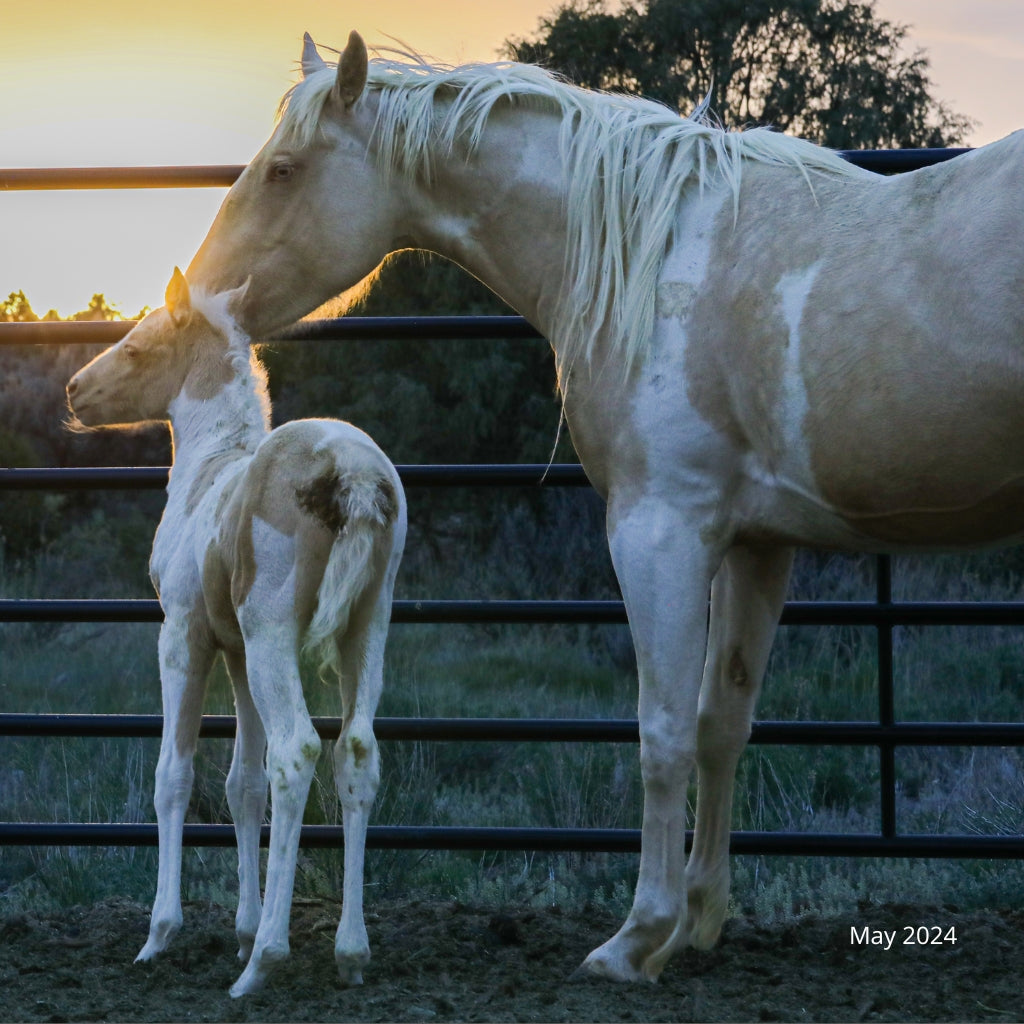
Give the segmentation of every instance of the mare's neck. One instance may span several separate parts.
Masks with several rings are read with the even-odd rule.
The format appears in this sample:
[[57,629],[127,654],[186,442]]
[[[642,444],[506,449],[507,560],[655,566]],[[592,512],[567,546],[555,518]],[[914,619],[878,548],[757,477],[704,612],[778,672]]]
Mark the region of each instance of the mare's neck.
[[477,148],[468,160],[458,146],[448,158],[435,154],[434,180],[419,192],[413,235],[418,246],[436,252],[464,267],[550,338],[555,330],[554,315],[563,279],[567,237],[564,163],[559,146],[560,119],[556,115],[513,109],[494,110]]
[[264,380],[250,366],[245,374],[236,375],[215,394],[208,396],[189,394],[189,382],[172,402],[169,411],[174,451],[174,459],[168,491],[170,496],[180,486],[186,486],[211,463],[250,456],[269,430],[269,407]]

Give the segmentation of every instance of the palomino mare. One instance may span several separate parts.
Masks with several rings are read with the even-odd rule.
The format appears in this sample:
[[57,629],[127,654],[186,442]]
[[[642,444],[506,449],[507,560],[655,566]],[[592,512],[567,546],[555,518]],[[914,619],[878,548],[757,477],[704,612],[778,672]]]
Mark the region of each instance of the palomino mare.
[[[233,186],[188,272],[191,280],[217,290],[254,278],[239,314],[247,330],[262,337],[365,279],[391,250],[413,247],[435,251],[462,265],[528,318],[553,344],[568,424],[586,473],[607,502],[607,533],[633,636],[638,665],[642,771],[645,793],[639,874],[633,906],[620,931],[586,958],[586,970],[620,979],[655,978],[676,949],[714,943],[727,907],[729,822],[734,779],[788,582],[794,544],[873,550],[1011,542],[1024,532],[1024,234],[1019,198],[1024,192],[1024,134],[933,168],[890,179],[860,171],[826,150],[762,129],[732,133],[648,102],[580,91],[535,68],[504,64],[441,70],[407,58],[369,61],[363,41],[353,32],[337,66],[325,64],[307,36],[302,81],[286,96],[275,133]],[[686,787],[695,766],[699,786],[692,856],[685,862]]]
[[[164,725],[154,793],[159,832],[159,875],[148,940],[136,959],[147,961],[163,951],[182,923],[180,884],[182,828],[193,779],[192,766],[209,671],[218,650],[223,651],[234,691],[238,725],[226,791],[238,842],[239,899],[236,928],[245,969],[231,990],[232,997],[255,992],[289,950],[288,929],[300,826],[321,743],[305,706],[298,662],[300,646],[311,649],[340,677],[343,726],[333,754],[345,838],[344,905],[334,947],[342,980],[357,984],[369,955],[362,900],[365,834],[380,774],[372,721],[383,683],[383,660],[394,584],[407,530],[403,488],[391,462],[368,436],[350,424],[335,420],[299,420],[270,431],[266,376],[230,313],[245,288],[217,296],[190,289],[177,269],[167,290],[166,307],[152,312],[121,341],[80,370],[68,384],[68,397],[78,423],[91,427],[169,418],[175,447],[166,507],[154,541],[150,570],[164,613],[159,646]],[[269,781],[272,798],[272,821],[264,907],[260,906],[259,843]]]

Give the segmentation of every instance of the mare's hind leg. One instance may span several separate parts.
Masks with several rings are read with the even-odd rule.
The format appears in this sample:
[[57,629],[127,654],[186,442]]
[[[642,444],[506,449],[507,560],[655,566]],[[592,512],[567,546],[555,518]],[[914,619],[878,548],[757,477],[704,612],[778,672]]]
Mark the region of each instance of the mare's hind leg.
[[158,637],[163,713],[163,729],[155,780],[154,802],[158,826],[158,884],[152,912],[148,939],[135,961],[148,961],[163,951],[182,925],[182,914],[180,894],[183,825],[194,777],[193,760],[197,741],[208,674],[215,655],[215,650],[194,609],[180,609],[172,606],[165,609],[165,620]]
[[726,914],[729,890],[729,841],[733,788],[738,760],[748,741],[751,721],[787,589],[793,557],[792,549],[735,547],[728,552],[712,585],[708,653],[700,695],[697,738],[698,791],[694,842],[686,873],[688,900],[688,944],[704,949],[716,942]]
[[343,728],[333,752],[335,780],[343,815],[344,843],[344,885],[342,915],[336,935],[335,956],[341,982],[349,985],[362,984],[362,968],[370,959],[369,942],[364,922],[363,905],[364,854],[368,820],[380,781],[380,767],[378,747],[373,730],[373,719],[383,686],[384,650],[390,612],[390,589],[386,587],[378,598],[372,619],[367,626],[350,630],[340,645]]
[[261,915],[259,864],[259,848],[260,830],[266,811],[268,782],[264,765],[266,739],[262,723],[252,699],[247,678],[244,652],[231,652],[226,657],[234,693],[237,725],[233,757],[226,785],[228,803],[235,829],[238,854],[239,899],[236,915],[236,933],[239,943],[239,959],[247,960],[251,954]]

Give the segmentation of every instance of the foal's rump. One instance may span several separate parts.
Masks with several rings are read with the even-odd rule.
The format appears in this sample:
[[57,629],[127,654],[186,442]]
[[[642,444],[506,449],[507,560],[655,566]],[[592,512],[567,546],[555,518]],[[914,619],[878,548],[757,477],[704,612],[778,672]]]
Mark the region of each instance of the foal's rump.
[[[400,481],[392,464],[368,435],[348,423],[335,420],[297,420],[278,427],[260,445],[246,471],[237,493],[238,515],[229,517],[236,525],[231,572],[232,601],[237,609],[246,599],[259,570],[264,573],[270,560],[281,559],[282,575],[294,589],[297,617],[309,646],[316,646],[344,629],[352,613],[372,605],[395,546],[395,531],[400,527],[404,535],[405,503]],[[373,581],[378,581],[372,594],[366,590]]]

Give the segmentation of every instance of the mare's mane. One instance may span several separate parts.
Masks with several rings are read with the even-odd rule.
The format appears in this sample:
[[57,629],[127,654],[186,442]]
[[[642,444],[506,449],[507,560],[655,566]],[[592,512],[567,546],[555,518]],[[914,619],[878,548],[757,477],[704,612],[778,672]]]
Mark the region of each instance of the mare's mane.
[[[603,325],[619,348],[625,368],[643,354],[653,329],[657,278],[671,239],[679,202],[687,186],[702,189],[716,178],[728,184],[738,207],[743,164],[748,161],[791,167],[809,179],[809,171],[862,179],[867,174],[831,151],[764,127],[730,132],[711,122],[703,103],[687,118],[657,102],[616,94],[583,90],[540,67],[506,61],[444,68],[404,53],[397,58],[375,58],[370,62],[368,88],[380,94],[373,146],[380,166],[398,173],[430,180],[436,159],[448,157],[458,143],[471,154],[495,105],[504,99],[519,107],[548,110],[561,116],[561,147],[565,159],[568,232],[565,278],[573,284],[565,291],[556,317],[562,381],[579,358],[589,359],[597,328]],[[329,63],[294,86],[281,101],[279,131],[300,148],[312,143],[337,72]]]

